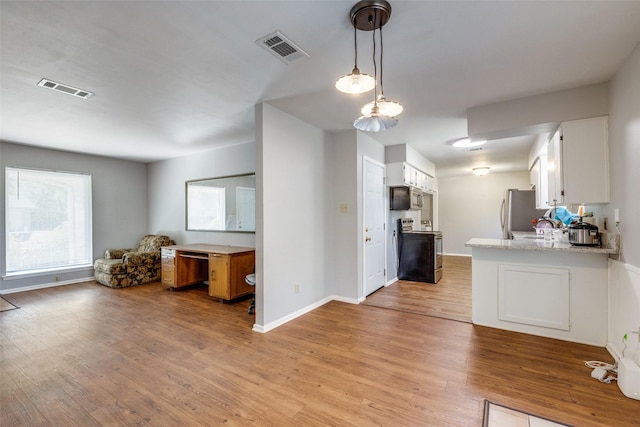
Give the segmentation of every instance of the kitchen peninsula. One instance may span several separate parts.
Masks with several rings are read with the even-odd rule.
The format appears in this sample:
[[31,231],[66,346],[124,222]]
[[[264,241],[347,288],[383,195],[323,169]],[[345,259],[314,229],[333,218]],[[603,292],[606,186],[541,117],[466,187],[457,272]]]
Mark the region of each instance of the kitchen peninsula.
[[580,246],[539,239],[522,239],[510,240],[473,238],[465,244],[472,248],[472,322],[475,324],[603,347],[607,342],[608,256],[618,252],[617,236],[603,233],[603,247]]

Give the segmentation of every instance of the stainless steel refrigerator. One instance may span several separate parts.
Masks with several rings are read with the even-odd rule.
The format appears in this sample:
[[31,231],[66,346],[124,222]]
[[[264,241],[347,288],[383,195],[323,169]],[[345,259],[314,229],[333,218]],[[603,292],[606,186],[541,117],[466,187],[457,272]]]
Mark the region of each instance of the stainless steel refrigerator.
[[547,211],[536,209],[535,191],[531,190],[527,190],[507,189],[502,200],[501,215],[502,239],[513,239],[513,231],[519,231],[534,232],[532,220],[542,217]]

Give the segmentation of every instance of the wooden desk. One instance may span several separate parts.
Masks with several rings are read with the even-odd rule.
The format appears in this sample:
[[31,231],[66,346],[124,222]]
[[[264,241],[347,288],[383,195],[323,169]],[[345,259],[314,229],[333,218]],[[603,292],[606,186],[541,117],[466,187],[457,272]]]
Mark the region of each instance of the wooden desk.
[[254,248],[199,244],[166,246],[161,248],[162,258],[162,284],[169,288],[177,288],[209,280],[209,295],[220,299],[229,300],[253,293],[254,288],[246,284],[245,279],[246,275],[253,273],[255,265],[255,252]]

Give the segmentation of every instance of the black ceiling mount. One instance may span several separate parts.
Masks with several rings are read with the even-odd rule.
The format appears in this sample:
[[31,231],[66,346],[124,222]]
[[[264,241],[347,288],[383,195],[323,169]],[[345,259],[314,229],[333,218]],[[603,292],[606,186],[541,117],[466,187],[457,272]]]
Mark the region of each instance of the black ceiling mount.
[[389,19],[391,14],[391,6],[387,1],[383,0],[374,1],[372,0],[362,0],[355,4],[350,11],[350,18],[353,26],[359,30],[368,31],[373,31],[385,25]]

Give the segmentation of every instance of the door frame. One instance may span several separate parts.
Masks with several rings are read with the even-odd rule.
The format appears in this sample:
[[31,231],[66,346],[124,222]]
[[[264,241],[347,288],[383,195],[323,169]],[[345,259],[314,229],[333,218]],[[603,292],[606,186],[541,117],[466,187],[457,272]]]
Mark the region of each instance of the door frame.
[[359,235],[361,239],[362,261],[362,300],[366,299],[367,283],[367,256],[365,236],[366,220],[366,173],[367,163],[369,163],[382,168],[383,176],[381,192],[382,196],[382,202],[383,236],[382,242],[383,244],[383,263],[382,267],[383,271],[383,276],[382,285],[379,289],[387,285],[387,273],[386,269],[387,259],[387,238],[386,233],[388,217],[385,207],[386,171],[386,165],[370,157],[362,155],[362,174],[361,178],[362,182],[362,194],[361,229]]

